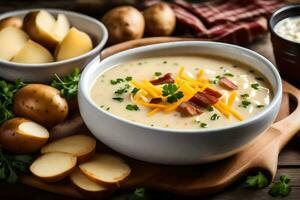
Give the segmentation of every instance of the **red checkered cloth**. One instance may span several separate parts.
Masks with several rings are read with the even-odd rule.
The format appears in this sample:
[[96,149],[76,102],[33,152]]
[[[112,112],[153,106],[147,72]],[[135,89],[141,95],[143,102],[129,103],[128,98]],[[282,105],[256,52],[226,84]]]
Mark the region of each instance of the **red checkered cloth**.
[[[169,3],[175,12],[179,25],[176,31],[176,35],[191,36],[201,38],[206,40],[219,41],[242,45],[249,44],[257,38],[267,32],[268,27],[267,24],[267,18],[276,10],[287,3],[283,0],[212,0],[200,3],[193,3],[183,0],[175,0],[171,3]],[[160,1],[157,0],[144,1],[144,6],[148,7]]]

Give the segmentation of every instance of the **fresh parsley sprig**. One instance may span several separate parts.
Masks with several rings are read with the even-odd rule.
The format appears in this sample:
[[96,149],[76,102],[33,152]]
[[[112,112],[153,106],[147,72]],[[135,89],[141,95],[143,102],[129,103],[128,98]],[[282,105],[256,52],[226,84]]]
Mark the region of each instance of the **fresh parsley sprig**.
[[146,195],[146,191],[145,188],[141,187],[143,188],[139,188],[135,189],[134,193],[131,195],[130,194],[129,200],[145,200],[147,199]]
[[269,192],[270,195],[274,197],[279,197],[277,196],[283,197],[288,196],[291,191],[291,187],[289,183],[290,183],[290,179],[287,175],[284,175],[280,176],[280,181],[273,184],[270,189]]
[[171,83],[169,84],[167,84],[163,86],[162,96],[167,97],[167,102],[170,103],[174,103],[176,102],[184,96],[183,92],[177,90],[180,88],[176,85]]
[[31,164],[33,160],[32,156],[28,155],[11,155],[3,152],[3,151],[0,146],[0,180],[10,183],[15,183],[18,179],[18,172],[26,172]]
[[252,176],[248,176],[246,180],[246,182],[249,187],[260,188],[264,188],[269,185],[268,180],[267,178],[266,178],[264,174],[259,171],[257,175]]
[[0,125],[6,121],[14,117],[14,115],[12,111],[13,99],[14,95],[17,91],[19,89],[25,85],[21,80],[16,80],[15,83],[9,83],[3,80],[0,80]]
[[51,81],[51,86],[59,90],[62,96],[68,99],[72,99],[76,97],[77,95],[78,89],[78,85],[80,78],[80,72],[79,68],[75,68],[71,74],[63,78],[61,78],[56,74],[54,74],[55,78]]

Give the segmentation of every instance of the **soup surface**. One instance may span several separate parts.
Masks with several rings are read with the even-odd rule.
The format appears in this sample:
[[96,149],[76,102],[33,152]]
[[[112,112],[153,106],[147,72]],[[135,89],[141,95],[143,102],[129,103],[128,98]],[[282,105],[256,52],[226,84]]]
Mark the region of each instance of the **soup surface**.
[[260,112],[269,104],[272,97],[272,93],[269,82],[258,72],[246,65],[238,62],[217,57],[189,55],[185,56],[155,57],[136,60],[114,66],[99,75],[91,89],[91,97],[96,104],[105,111],[130,121],[150,126],[177,129],[197,129],[221,127],[244,120]]
[[289,17],[280,21],[275,25],[274,29],[277,34],[286,39],[296,42],[300,42],[300,16],[296,16],[298,17]]

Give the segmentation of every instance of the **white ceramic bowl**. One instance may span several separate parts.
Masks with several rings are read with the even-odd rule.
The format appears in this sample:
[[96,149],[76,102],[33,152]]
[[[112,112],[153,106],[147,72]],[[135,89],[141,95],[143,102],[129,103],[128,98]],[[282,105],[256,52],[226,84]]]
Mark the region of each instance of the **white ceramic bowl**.
[[[278,72],[272,63],[260,55],[250,50],[237,46],[222,43],[210,42],[176,42],[152,45],[133,49],[121,52],[105,59],[100,62],[95,59],[85,68],[81,77],[78,97],[80,112],[87,126],[96,137],[111,148],[130,157],[145,161],[163,164],[173,164],[180,165],[206,163],[222,159],[238,152],[271,125],[277,114],[281,103],[282,89],[281,79]],[[93,101],[90,96],[90,91],[92,86],[98,75],[108,68],[117,64],[140,58],[156,56],[162,56],[196,54],[194,53],[215,55],[237,60],[248,64],[265,75],[270,82],[274,93],[274,96],[269,105],[256,115],[246,120],[230,125],[219,128],[196,129],[182,130],[151,127],[128,121],[103,110],[98,107]]]
[[[55,16],[59,13],[65,14],[69,21],[71,25],[77,28],[82,31],[86,32],[91,38],[93,42],[94,48],[90,51],[82,55],[72,58],[56,62],[47,63],[41,64],[24,64],[7,61],[0,59],[0,77],[6,80],[13,81],[20,79],[26,82],[47,82],[52,79],[55,73],[61,76],[67,75],[75,68],[79,68],[81,69],[95,57],[98,56],[100,51],[103,47],[107,41],[108,35],[107,31],[105,27],[102,23],[95,19],[82,14],[77,13],[69,11],[54,9],[45,9],[49,12]],[[8,12],[0,15],[0,20],[4,19],[8,17],[17,16],[22,18],[28,13],[32,11],[44,9],[42,8],[38,9],[30,9]]]

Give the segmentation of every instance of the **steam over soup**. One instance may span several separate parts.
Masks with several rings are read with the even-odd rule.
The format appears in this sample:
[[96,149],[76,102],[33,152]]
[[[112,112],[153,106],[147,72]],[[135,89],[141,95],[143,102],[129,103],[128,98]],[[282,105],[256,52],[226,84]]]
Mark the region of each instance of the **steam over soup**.
[[272,91],[269,83],[260,73],[255,71],[250,67],[244,64],[231,60],[215,57],[196,55],[198,56],[185,56],[153,57],[136,60],[111,67],[99,76],[92,87],[91,92],[91,97],[98,106],[104,110],[122,118],[138,123],[150,126],[177,129],[198,129],[220,127],[238,122],[246,119],[260,112],[269,104],[272,97]]

